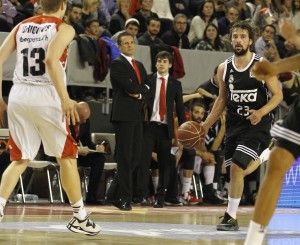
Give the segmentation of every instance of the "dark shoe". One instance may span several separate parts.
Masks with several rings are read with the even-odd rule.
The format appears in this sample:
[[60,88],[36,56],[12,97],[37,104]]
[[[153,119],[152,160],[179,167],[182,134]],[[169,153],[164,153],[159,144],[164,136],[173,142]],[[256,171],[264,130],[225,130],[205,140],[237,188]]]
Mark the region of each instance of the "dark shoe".
[[163,208],[164,206],[164,202],[161,200],[156,200],[153,207],[156,208]]
[[143,206],[150,206],[151,204],[150,200],[147,198],[142,198],[140,203],[142,207]]
[[166,198],[166,199],[164,203],[165,205],[170,206],[183,206],[183,203],[181,202],[176,198]]
[[237,220],[237,219],[232,218],[226,211],[223,217],[222,215],[220,218],[224,218],[223,219],[220,224],[217,225],[217,230],[222,231],[235,231],[239,230],[239,226]]
[[105,201],[106,200],[95,199],[97,198],[91,198],[87,197],[85,203],[89,205],[104,205]]
[[211,184],[203,186],[203,202],[207,204],[216,205],[223,205],[227,203],[227,202],[222,199],[221,198],[217,196],[216,192],[213,188],[213,184],[211,182]]
[[130,202],[122,201],[124,200],[120,199],[114,202],[112,202],[113,205],[119,209],[124,211],[128,211],[132,210],[132,208]]

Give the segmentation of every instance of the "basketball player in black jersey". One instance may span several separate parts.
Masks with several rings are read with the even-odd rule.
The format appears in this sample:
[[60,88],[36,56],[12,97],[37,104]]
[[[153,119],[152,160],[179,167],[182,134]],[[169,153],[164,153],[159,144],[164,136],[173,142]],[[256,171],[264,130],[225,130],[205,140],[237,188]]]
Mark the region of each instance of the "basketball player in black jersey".
[[[250,51],[250,47],[253,43],[253,31],[251,26],[246,22],[239,22],[233,25],[230,34],[231,43],[235,54],[219,66],[217,75],[219,82],[219,95],[215,103],[211,112],[203,125],[206,133],[219,117],[227,106],[226,123],[225,164],[230,167],[230,180],[228,198],[228,206],[222,221],[217,227],[217,230],[228,231],[234,231],[239,229],[236,214],[244,188],[244,177],[254,171],[262,161],[259,157],[259,154],[266,149],[271,139],[270,132],[272,117],[269,113],[282,101],[282,93],[276,76],[272,76],[265,81],[257,80],[250,72],[251,67],[262,58]],[[272,96],[268,96],[271,92]],[[262,154],[264,156],[267,152]]]
[[[260,188],[255,207],[253,218],[250,223],[245,245],[261,245],[263,242],[267,226],[274,212],[280,193],[285,174],[294,163],[296,159],[300,156],[300,96],[298,93],[298,96],[295,100],[288,115],[281,124],[275,124],[271,131],[272,136],[277,137],[276,145],[272,150],[267,166],[267,171],[263,182]],[[267,79],[271,76],[281,73],[300,69],[300,53],[298,55],[272,63],[265,61],[256,64],[253,68],[253,72],[258,78]],[[290,22],[284,19],[279,22],[280,33],[286,40],[296,45],[299,50],[300,48],[300,38],[295,27]]]

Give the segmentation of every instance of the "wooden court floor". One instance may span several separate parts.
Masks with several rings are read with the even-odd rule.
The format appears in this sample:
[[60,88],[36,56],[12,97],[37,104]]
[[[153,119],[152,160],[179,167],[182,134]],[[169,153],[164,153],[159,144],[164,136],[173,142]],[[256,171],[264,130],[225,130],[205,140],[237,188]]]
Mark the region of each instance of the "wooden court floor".
[[[239,220],[240,230],[236,232],[226,232],[216,231],[215,227],[226,208],[225,206],[218,207],[212,206],[166,207],[162,209],[154,209],[150,207],[133,206],[133,210],[128,212],[119,211],[114,206],[87,206],[93,220],[99,224],[102,228],[101,234],[93,237],[73,233],[67,230],[66,225],[70,218],[72,213],[68,205],[56,204],[8,204],[5,210],[5,215],[0,225],[0,244],[90,244],[113,245],[117,244],[126,245],[134,245],[138,244],[143,245],[163,245],[167,244],[176,245],[195,244],[212,245],[230,245],[243,244],[246,235],[247,227],[250,218],[253,211],[253,206],[248,206],[240,207],[238,214]],[[281,245],[300,244],[300,209],[277,209],[270,224],[265,244],[279,244]]]

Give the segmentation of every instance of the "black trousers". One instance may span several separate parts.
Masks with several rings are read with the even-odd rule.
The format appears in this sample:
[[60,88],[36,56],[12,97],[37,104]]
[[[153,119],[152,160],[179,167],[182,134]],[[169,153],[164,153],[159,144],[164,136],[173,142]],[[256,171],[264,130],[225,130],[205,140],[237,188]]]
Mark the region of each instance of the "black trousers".
[[107,194],[107,199],[111,200],[122,199],[122,201],[131,202],[133,194],[133,185],[132,178],[133,172],[137,166],[140,160],[141,154],[143,135],[143,128],[142,121],[135,121],[123,122],[113,122],[115,133],[116,140],[115,155],[115,159],[117,163],[117,173],[113,181]]
[[78,156],[78,166],[85,167],[90,167],[91,169],[91,173],[90,171],[88,190],[87,199],[93,200],[97,200],[97,196],[98,188],[103,170],[104,169],[105,157],[103,154],[97,153],[92,153],[85,156]]
[[172,139],[169,138],[168,131],[168,125],[151,122],[144,125],[144,134],[143,143],[142,156],[141,160],[139,164],[138,175],[138,190],[139,196],[147,198],[149,195],[149,189],[148,184],[149,176],[150,172],[149,171],[151,163],[151,155],[154,150],[157,154],[158,159],[159,177],[159,181],[156,196],[156,198],[164,199],[165,193],[167,189],[169,182],[171,168],[170,159],[170,154],[172,143]]

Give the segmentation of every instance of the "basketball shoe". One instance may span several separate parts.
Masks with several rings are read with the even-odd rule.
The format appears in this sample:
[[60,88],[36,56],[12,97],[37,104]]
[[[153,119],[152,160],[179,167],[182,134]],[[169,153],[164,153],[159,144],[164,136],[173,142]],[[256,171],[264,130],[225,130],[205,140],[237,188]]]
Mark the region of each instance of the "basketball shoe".
[[223,219],[220,224],[217,225],[217,230],[220,231],[235,231],[239,230],[239,226],[237,220],[237,219],[232,218],[226,211],[223,217],[222,215],[220,218],[224,218]]
[[67,226],[67,228],[71,231],[75,233],[80,233],[91,236],[97,235],[101,230],[99,225],[95,224],[92,220],[89,219],[89,215],[83,220],[79,220],[78,218],[74,217],[71,219]]
[[202,200],[198,199],[193,195],[189,192],[187,193],[181,194],[179,198],[179,201],[183,203],[183,205],[197,205],[202,204]]

